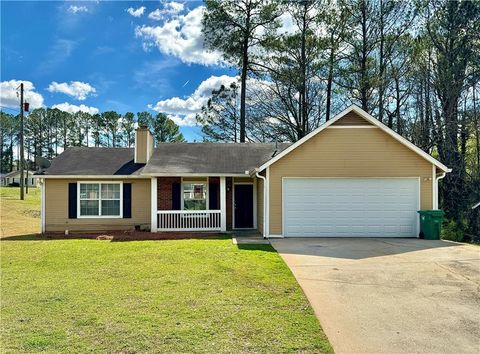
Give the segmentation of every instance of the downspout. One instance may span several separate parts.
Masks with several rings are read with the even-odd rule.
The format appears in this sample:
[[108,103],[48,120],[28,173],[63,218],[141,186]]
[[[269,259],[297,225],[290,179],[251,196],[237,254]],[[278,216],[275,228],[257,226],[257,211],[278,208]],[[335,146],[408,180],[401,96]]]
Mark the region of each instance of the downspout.
[[439,199],[439,192],[438,187],[439,189],[439,184],[438,182],[446,176],[446,172],[443,172],[440,176],[436,177],[436,181],[435,182],[436,186],[435,190],[436,196],[435,202],[436,200],[436,206],[435,204],[434,208],[438,209]]
[[260,175],[258,171],[256,171],[256,177],[262,179],[263,181],[263,228],[263,238],[266,239],[268,238],[268,235],[266,235],[266,227],[267,217],[266,213],[267,207],[267,192],[266,187],[267,187],[266,183],[266,179],[264,176]]

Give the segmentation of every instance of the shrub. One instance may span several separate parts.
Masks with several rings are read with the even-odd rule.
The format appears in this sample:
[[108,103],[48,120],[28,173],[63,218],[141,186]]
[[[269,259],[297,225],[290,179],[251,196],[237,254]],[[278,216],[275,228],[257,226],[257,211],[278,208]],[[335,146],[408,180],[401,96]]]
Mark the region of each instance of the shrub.
[[463,225],[457,223],[456,221],[452,220],[446,220],[443,225],[441,233],[441,238],[445,240],[455,241],[458,242],[462,242],[464,239],[464,229]]

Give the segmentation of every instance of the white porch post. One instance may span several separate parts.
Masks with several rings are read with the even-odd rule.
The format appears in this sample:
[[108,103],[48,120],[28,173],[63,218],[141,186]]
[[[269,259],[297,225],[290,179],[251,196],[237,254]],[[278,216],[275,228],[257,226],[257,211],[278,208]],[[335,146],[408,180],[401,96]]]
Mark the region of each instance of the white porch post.
[[158,223],[157,220],[158,220],[157,215],[157,178],[152,176],[151,181],[151,232],[157,232]]
[[220,227],[221,225],[221,231],[224,232],[226,231],[226,178],[224,177],[220,177],[220,207],[221,215],[220,213],[221,222]]

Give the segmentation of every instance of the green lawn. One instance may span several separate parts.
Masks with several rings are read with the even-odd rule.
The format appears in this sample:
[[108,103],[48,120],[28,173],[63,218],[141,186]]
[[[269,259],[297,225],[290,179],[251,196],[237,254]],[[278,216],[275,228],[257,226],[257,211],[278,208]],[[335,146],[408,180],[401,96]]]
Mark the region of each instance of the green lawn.
[[[111,353],[174,352],[332,352],[331,348],[303,293],[291,273],[277,253],[268,245],[243,246],[239,248],[228,239],[117,242],[92,240],[42,240],[35,236],[5,236],[1,242],[1,352],[107,352]],[[26,207],[27,203],[16,209],[22,214]],[[7,208],[17,201],[5,200]]]
[[40,233],[40,188],[29,188],[28,194],[25,194],[25,200],[21,201],[19,198],[19,188],[13,187],[0,187],[0,237],[3,237],[15,235],[22,235],[36,233]]

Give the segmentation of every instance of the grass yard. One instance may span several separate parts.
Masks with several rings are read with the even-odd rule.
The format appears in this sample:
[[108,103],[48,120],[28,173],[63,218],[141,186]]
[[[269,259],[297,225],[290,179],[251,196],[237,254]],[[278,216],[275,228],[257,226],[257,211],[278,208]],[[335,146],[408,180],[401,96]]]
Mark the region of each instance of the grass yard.
[[13,187],[0,187],[0,237],[31,234],[40,232],[40,188],[29,188],[28,194],[25,194],[25,200],[23,201],[19,200],[19,188]]
[[[17,234],[25,234],[26,227],[38,205],[28,200],[23,204],[8,197],[10,193],[2,189],[2,228],[8,232],[1,242],[1,352],[102,352],[117,353],[162,352],[296,352],[312,353],[333,351],[298,284],[278,254],[268,245],[235,246],[229,238],[161,241],[130,241],[120,242],[76,239],[66,240],[40,239],[36,236],[7,236]],[[5,214],[15,219],[15,223],[5,223]],[[36,232],[39,225],[32,223],[31,233]]]

